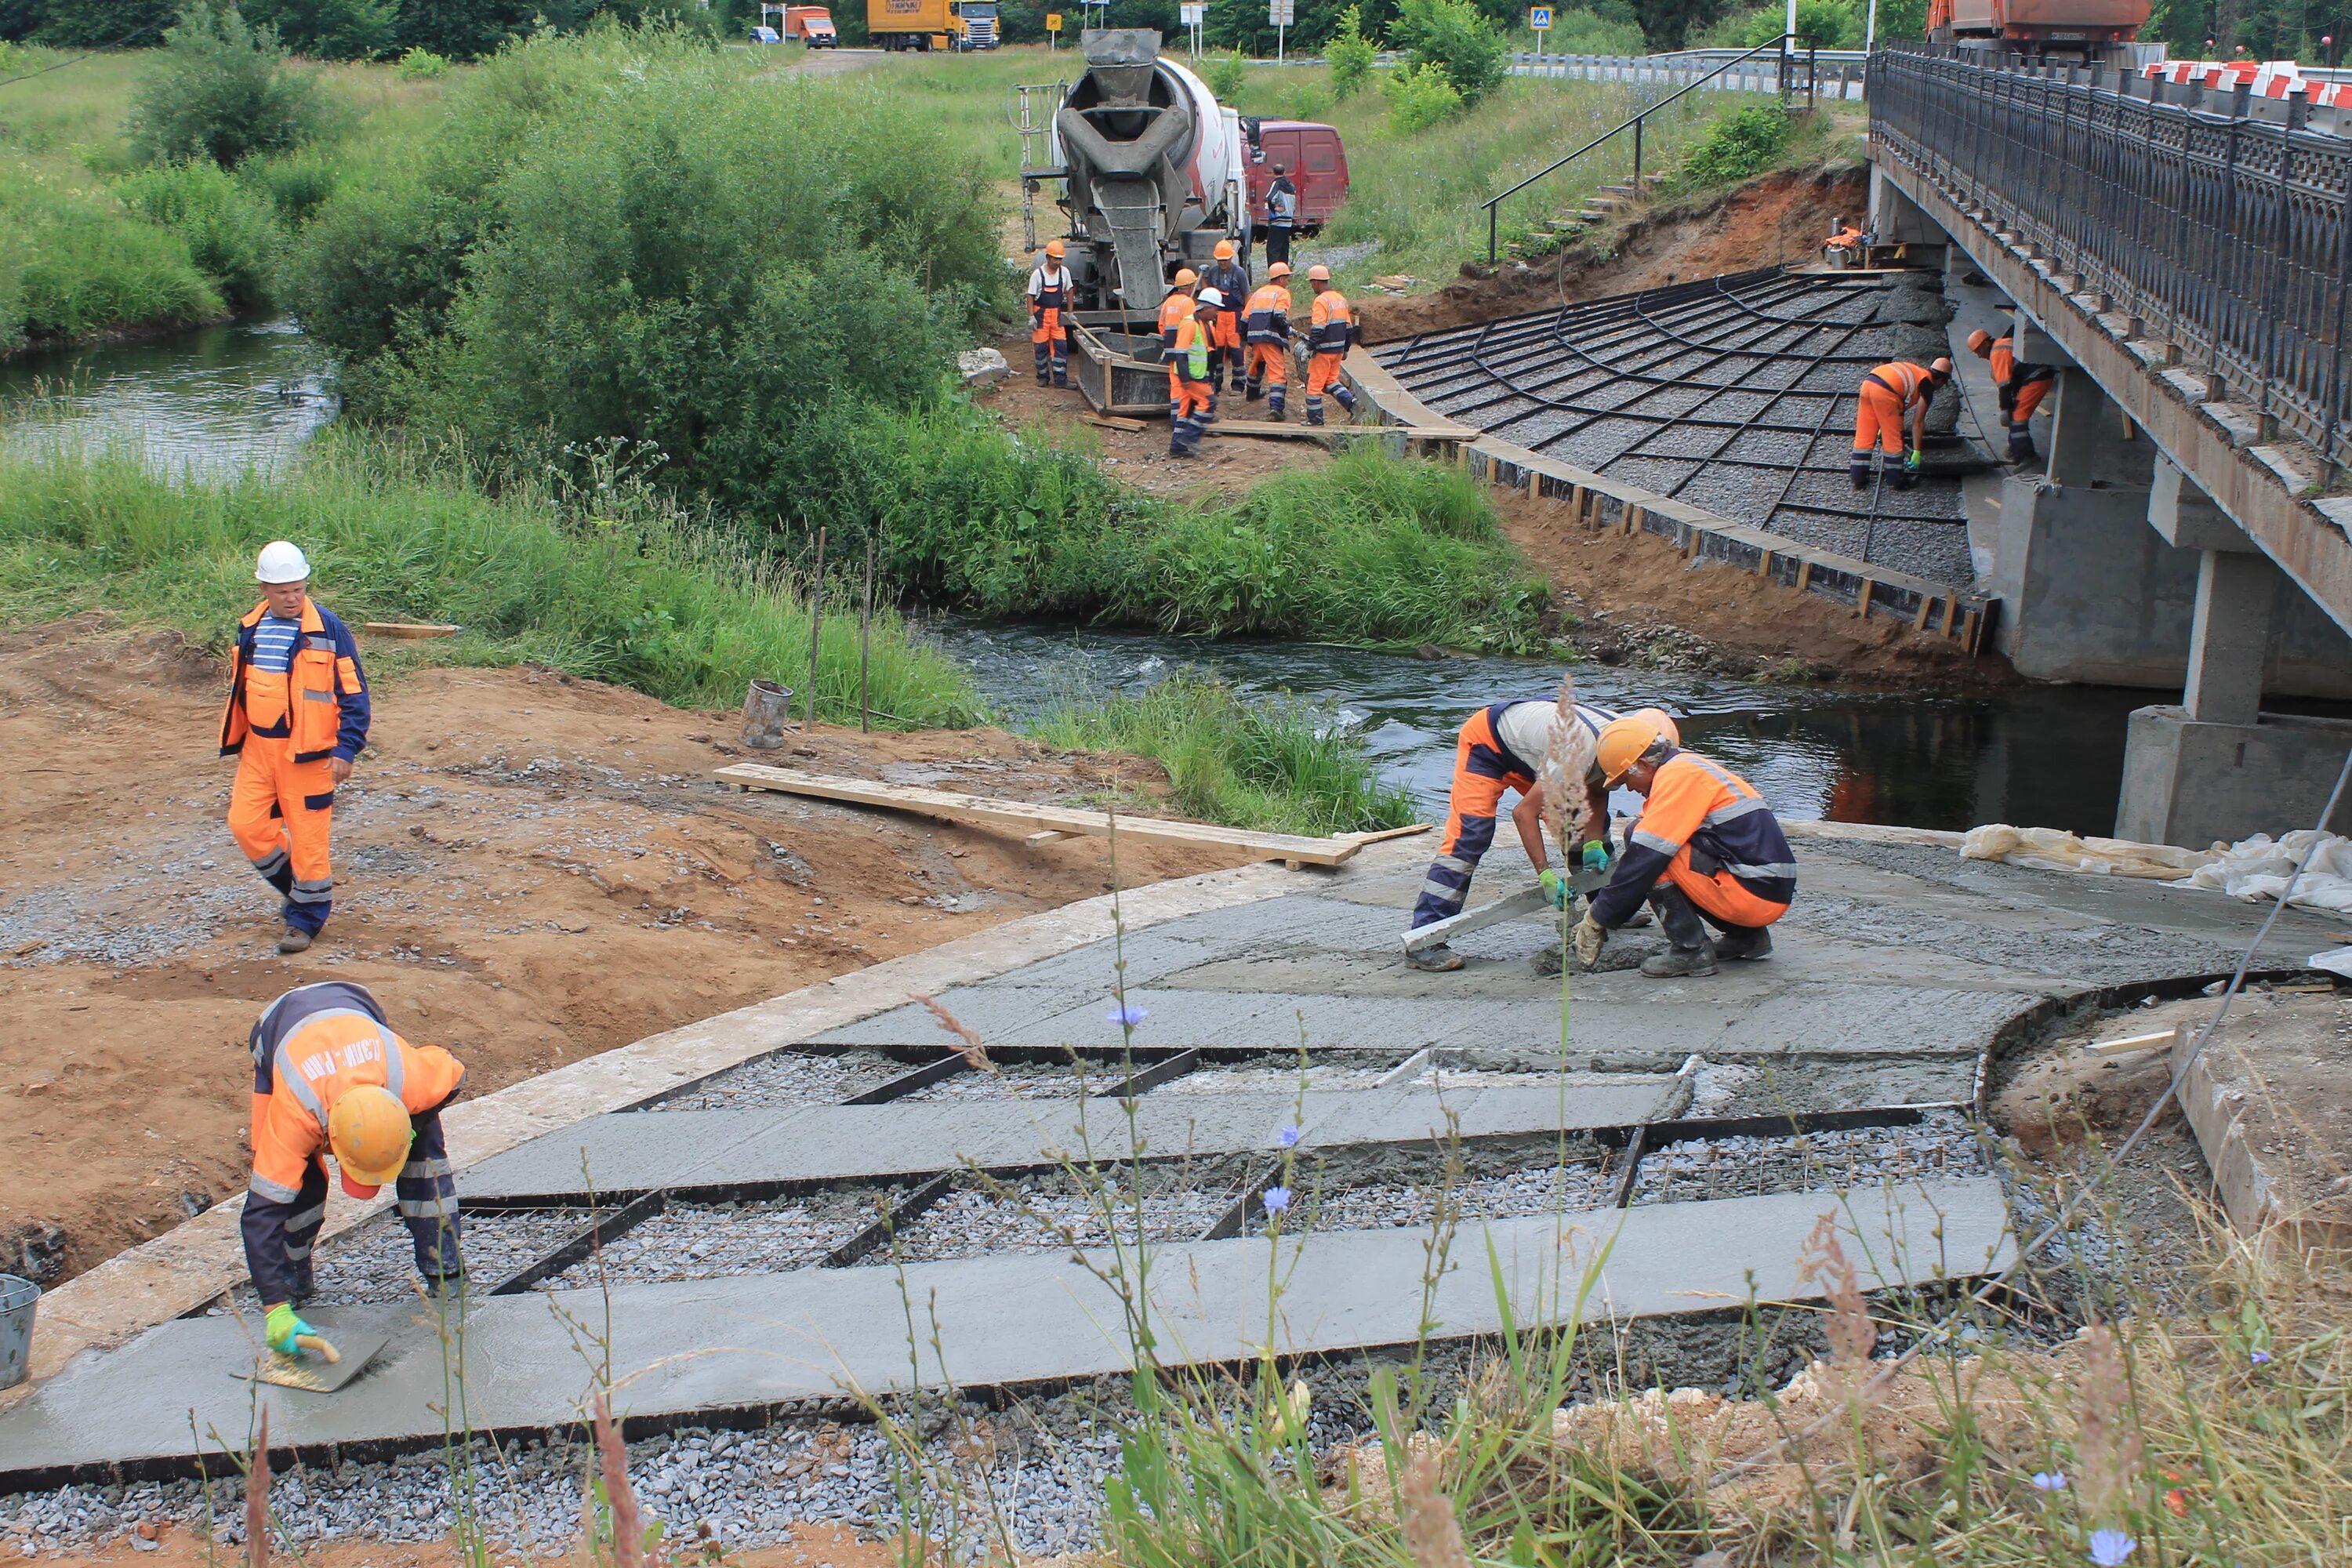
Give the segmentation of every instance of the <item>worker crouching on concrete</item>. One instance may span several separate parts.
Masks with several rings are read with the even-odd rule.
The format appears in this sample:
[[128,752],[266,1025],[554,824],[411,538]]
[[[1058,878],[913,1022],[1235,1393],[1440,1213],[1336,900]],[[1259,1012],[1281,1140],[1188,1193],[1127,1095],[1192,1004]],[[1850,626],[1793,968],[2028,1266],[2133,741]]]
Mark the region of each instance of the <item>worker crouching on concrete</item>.
[[[1926,367],[1907,362],[1889,362],[1869,372],[1861,384],[1850,478],[1855,490],[1869,489],[1874,446],[1880,448],[1878,462],[1883,472],[1892,470],[1896,489],[1910,489],[1917,485],[1927,409],[1937,391],[1952,378],[1951,360],[1940,357]],[[1908,425],[1908,445],[1905,445],[1906,417]]]
[[1342,379],[1345,355],[1354,341],[1356,330],[1349,300],[1331,285],[1328,267],[1317,263],[1307,272],[1313,298],[1306,348],[1308,355],[1305,414],[1307,425],[1318,427],[1326,423],[1324,397],[1327,392],[1352,416],[1356,399]]
[[1288,369],[1291,296],[1287,280],[1292,269],[1286,261],[1276,260],[1268,266],[1268,282],[1251,293],[1246,306],[1244,330],[1247,346],[1246,399],[1253,402],[1265,395],[1272,421],[1286,420],[1286,387]]
[[1211,377],[1218,352],[1213,346],[1216,322],[1226,314],[1223,298],[1216,289],[1203,287],[1197,297],[1194,312],[1177,325],[1173,352],[1168,356],[1171,410],[1170,457],[1181,458],[1196,458],[1203,433],[1202,423],[1214,401]]
[[[1569,895],[1559,874],[1551,868],[1543,830],[1544,796],[1537,777],[1549,748],[1551,724],[1560,710],[1555,699],[1497,702],[1475,712],[1460,728],[1444,835],[1412,911],[1412,930],[1461,914],[1475,871],[1493,841],[1500,803],[1507,793],[1517,790],[1521,797],[1511,815],[1526,853],[1556,907],[1564,907]],[[1418,969],[1445,972],[1463,968],[1463,959],[1444,943],[1409,952],[1406,963]],[[1597,779],[1590,781],[1589,821],[1604,834],[1608,820],[1605,790]],[[1617,716],[1613,711],[1579,703],[1576,717],[1597,737]],[[1606,842],[1596,839],[1580,847],[1580,863],[1596,871],[1609,864]]]
[[239,756],[226,822],[241,849],[284,900],[280,953],[309,949],[331,910],[331,826],[336,789],[349,779],[372,720],[369,692],[354,641],[341,619],[316,605],[307,593],[310,567],[299,548],[280,540],[262,549],[256,572],[265,597],[239,624],[221,731],[221,754]]
[[1998,339],[1979,328],[1968,340],[1970,352],[1989,360],[1997,392],[2001,423],[2007,434],[2008,455],[2014,461],[2028,461],[2039,457],[2031,437],[2030,421],[2056,380],[2056,367],[2021,362],[2015,358],[2013,333],[2003,333]]
[[1211,373],[1212,400],[1207,417],[1216,417],[1215,396],[1223,392],[1229,370],[1232,381],[1238,389],[1246,376],[1245,351],[1240,329],[1239,312],[1253,290],[1249,272],[1240,262],[1235,244],[1230,239],[1216,242],[1213,263],[1202,278],[1202,287],[1217,290],[1227,308],[1215,324]]
[[254,1076],[251,1142],[254,1166],[241,1223],[247,1268],[266,1313],[266,1340],[273,1349],[297,1354],[297,1337],[317,1334],[293,1310],[313,1292],[312,1247],[322,1222],[327,1194],[324,1157],[331,1152],[347,1194],[371,1199],[385,1182],[394,1183],[397,1209],[412,1233],[416,1267],[428,1289],[443,1292],[462,1277],[458,1211],[438,1112],[456,1096],[465,1076],[464,1067],[441,1047],[412,1046],[393,1032],[373,995],[355,983],[328,982],[290,990],[268,1005],[250,1033]]
[[[1608,885],[1594,894],[1570,937],[1577,960],[1588,970],[1597,963],[1608,931],[1629,922],[1645,900],[1654,908],[1672,946],[1643,961],[1642,973],[1656,978],[1714,974],[1719,960],[1760,960],[1772,947],[1767,928],[1787,912],[1795,892],[1794,858],[1773,815],[1753,786],[1719,764],[1679,747],[1646,715],[1632,715],[1604,726],[1595,744],[1596,761],[1609,785],[1622,784],[1646,799]],[[1710,941],[1709,924],[1724,934]]]
[[1849,219],[1842,222],[1824,243],[1822,252],[1825,263],[1830,267],[1842,269],[1858,268],[1863,262],[1866,237],[1864,232]]
[[1026,289],[1030,304],[1035,373],[1038,383],[1064,388],[1067,386],[1067,330],[1065,315],[1072,307],[1074,279],[1065,264],[1066,247],[1062,239],[1049,241],[1031,274]]

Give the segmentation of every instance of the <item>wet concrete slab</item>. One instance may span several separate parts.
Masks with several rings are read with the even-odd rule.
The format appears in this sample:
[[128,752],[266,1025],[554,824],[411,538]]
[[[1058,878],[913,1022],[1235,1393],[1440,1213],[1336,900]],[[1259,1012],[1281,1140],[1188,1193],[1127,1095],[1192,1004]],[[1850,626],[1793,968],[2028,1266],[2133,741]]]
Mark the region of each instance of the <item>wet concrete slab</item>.
[[1067,1159],[1128,1160],[1139,1145],[1147,1160],[1274,1151],[1278,1129],[1296,1124],[1308,1147],[1425,1142],[1454,1126],[1465,1139],[1622,1127],[1677,1115],[1687,1101],[1688,1083],[1670,1075],[1567,1075],[1518,1086],[1243,1091],[1213,1095],[1139,1097],[1129,1112],[1115,1099],[955,1100],[607,1115],[554,1132],[467,1171],[460,1180],[461,1200],[481,1202],[599,1194],[871,1181],[976,1167],[989,1170],[1029,1169]]
[[[417,1307],[351,1308],[319,1314],[321,1330],[392,1335],[367,1374],[333,1396],[266,1388],[273,1444],[356,1456],[439,1442],[460,1344],[466,1415],[477,1435],[543,1431],[576,1421],[608,1354],[616,1410],[635,1419],[754,1409],[790,1400],[954,1384],[968,1391],[1065,1382],[1128,1370],[1132,1363],[1108,1257],[1032,1254],[906,1266],[619,1287],[600,1292],[474,1300],[458,1325]],[[1490,1239],[1518,1322],[1557,1321],[1593,1269],[1588,1312],[1619,1319],[1682,1314],[1799,1296],[1796,1255],[1820,1214],[1839,1213],[1867,1287],[1964,1277],[2000,1266],[2011,1247],[2000,1184],[1972,1179],[1858,1189],[1847,1196],[1789,1194],[1509,1220],[1465,1228],[1454,1245],[1482,1254]],[[1271,1321],[1279,1355],[1411,1344],[1426,1309],[1440,1339],[1496,1332],[1502,1312],[1486,1268],[1452,1269],[1423,1302],[1424,1232],[1402,1229],[1316,1235],[1272,1247],[1262,1237],[1160,1247],[1149,1277],[1153,1328],[1164,1363],[1227,1363],[1260,1352]],[[163,1323],[112,1354],[83,1359],[0,1419],[0,1490],[188,1468],[196,1451],[243,1446],[255,1413],[251,1386],[237,1378],[257,1353],[248,1323],[215,1317]],[[939,1325],[908,1343],[908,1303]],[[610,1324],[605,1346],[583,1340],[581,1327]]]

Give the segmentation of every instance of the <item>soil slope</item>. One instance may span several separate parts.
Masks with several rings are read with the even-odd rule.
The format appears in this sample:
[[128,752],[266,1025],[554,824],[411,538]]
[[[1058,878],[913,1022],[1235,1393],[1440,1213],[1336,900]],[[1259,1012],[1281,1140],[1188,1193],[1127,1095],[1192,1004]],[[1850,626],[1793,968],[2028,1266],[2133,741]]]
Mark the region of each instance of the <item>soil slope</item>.
[[[734,715],[675,710],[642,695],[541,670],[428,669],[379,683],[373,743],[337,804],[335,914],[318,947],[291,960],[276,954],[277,905],[222,826],[234,763],[215,756],[221,661],[171,634],[119,634],[89,618],[0,635],[0,753],[11,759],[0,810],[0,1268],[26,1266],[53,1284],[159,1232],[245,1184],[250,1071],[245,1037],[262,1006],[289,987],[331,976],[366,984],[411,1038],[451,1046],[469,1066],[469,1092],[485,1092],[577,1058],[1108,888],[1108,854],[1100,841],[1076,837],[1028,848],[1018,837],[770,795],[726,793],[708,776],[736,752]],[[790,765],[1038,800],[1116,783],[1151,788],[1156,765],[1058,752],[997,731],[866,736],[822,728],[803,744],[767,755]],[[1129,884],[1235,864],[1225,855],[1129,846],[1119,856]]]

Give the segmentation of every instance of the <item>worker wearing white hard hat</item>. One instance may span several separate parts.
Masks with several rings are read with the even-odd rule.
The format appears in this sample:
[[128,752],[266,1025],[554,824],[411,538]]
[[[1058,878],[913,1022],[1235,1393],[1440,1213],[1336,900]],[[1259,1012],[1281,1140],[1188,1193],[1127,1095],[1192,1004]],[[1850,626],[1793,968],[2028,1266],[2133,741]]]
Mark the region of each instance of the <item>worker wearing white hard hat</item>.
[[354,640],[343,622],[310,598],[310,568],[303,551],[290,542],[275,541],[260,551],[256,572],[263,601],[239,622],[219,741],[223,754],[239,757],[226,822],[240,847],[283,900],[280,953],[299,952],[311,945],[331,910],[331,823],[336,788],[349,779],[372,719],[369,691]]
[[1173,348],[1168,355],[1171,418],[1169,457],[1178,458],[1197,458],[1203,421],[1213,403],[1212,372],[1216,362],[1216,325],[1224,313],[1225,298],[1215,287],[1202,287],[1197,294],[1194,311],[1178,323]]

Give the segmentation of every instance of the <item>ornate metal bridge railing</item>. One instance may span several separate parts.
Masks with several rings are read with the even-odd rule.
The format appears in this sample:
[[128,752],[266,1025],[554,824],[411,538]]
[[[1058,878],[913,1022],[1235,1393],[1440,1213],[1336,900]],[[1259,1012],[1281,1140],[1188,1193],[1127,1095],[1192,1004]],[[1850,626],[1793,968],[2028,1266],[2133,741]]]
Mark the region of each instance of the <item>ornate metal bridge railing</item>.
[[2300,99],[2268,107],[2279,121],[2256,117],[2243,90],[2214,100],[2230,111],[2158,100],[2187,89],[2111,72],[1997,70],[1925,55],[1879,53],[1869,67],[1874,139],[1991,227],[2011,232],[2094,292],[2180,351],[2179,361],[2212,378],[2214,394],[2312,443],[2333,472],[2352,461],[2352,405],[2344,353],[2348,293],[2352,295],[2352,141],[2307,128]]

